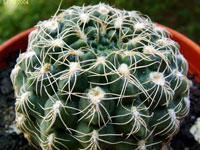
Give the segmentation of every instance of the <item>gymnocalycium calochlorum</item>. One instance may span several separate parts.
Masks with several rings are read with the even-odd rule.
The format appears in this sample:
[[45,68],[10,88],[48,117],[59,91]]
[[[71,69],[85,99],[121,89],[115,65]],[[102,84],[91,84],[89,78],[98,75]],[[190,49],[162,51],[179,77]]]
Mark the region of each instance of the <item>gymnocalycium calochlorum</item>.
[[11,79],[14,87],[16,99],[16,123],[18,128],[23,132],[29,143],[39,149],[48,150],[135,150],[160,150],[162,146],[168,144],[174,134],[178,133],[180,121],[188,114],[190,104],[189,97],[189,92],[190,82],[187,78],[188,65],[185,59],[179,52],[179,45],[169,38],[169,34],[165,29],[153,24],[149,18],[136,11],[130,11],[120,10],[101,3],[93,6],[74,6],[55,14],[51,19],[39,22],[36,26],[38,28],[30,33],[27,51],[19,55],[17,62],[11,74]]

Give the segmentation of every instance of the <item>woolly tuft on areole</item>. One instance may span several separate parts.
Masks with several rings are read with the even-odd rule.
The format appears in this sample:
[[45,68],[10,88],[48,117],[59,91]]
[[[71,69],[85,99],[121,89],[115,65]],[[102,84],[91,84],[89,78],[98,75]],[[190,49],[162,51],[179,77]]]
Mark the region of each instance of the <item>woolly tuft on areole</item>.
[[43,150],[76,150],[80,149],[87,150],[160,150],[162,146],[168,144],[173,135],[178,132],[181,120],[187,115],[190,106],[189,95],[190,82],[186,76],[188,69],[188,65],[186,61],[179,51],[179,45],[169,38],[169,34],[165,29],[155,26],[148,17],[136,11],[130,11],[120,10],[101,3],[99,5],[78,7],[74,6],[66,10],[61,10],[60,14],[48,20],[39,22],[36,26],[38,28],[29,34],[29,41],[27,51],[19,56],[17,63],[12,72],[11,77],[15,91],[16,101],[16,120],[17,126],[32,145]]

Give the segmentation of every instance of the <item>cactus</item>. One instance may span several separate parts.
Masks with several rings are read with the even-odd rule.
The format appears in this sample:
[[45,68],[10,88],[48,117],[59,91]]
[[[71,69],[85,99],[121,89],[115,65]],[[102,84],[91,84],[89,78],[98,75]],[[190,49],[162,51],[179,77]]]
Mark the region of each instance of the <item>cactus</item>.
[[39,149],[48,150],[76,150],[80,149],[87,150],[160,150],[162,146],[168,144],[174,134],[178,133],[180,121],[187,115],[190,106],[189,93],[190,81],[186,78],[188,65],[185,59],[180,53],[178,44],[169,38],[170,34],[165,29],[153,24],[148,17],[136,11],[130,11],[120,10],[101,3],[93,6],[73,6],[66,10],[61,10],[60,14],[55,14],[51,19],[39,22],[36,26],[38,28],[30,33],[28,47],[26,52],[20,54],[14,69],[12,70],[11,77],[15,92],[16,100],[16,122],[17,126],[32,145]]

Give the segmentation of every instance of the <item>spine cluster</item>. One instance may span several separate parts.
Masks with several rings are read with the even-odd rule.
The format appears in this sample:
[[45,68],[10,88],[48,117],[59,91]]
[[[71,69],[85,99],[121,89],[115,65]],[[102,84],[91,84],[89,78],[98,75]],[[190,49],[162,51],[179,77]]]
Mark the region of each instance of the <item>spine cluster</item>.
[[152,23],[148,17],[136,11],[130,11],[120,10],[101,3],[98,5],[77,7],[79,6],[73,6],[48,20],[40,22],[36,25],[37,29],[30,33],[27,51],[20,55],[12,72],[11,77],[15,91],[16,101],[16,120],[18,128],[24,133],[24,135],[33,146],[42,148],[44,150],[106,150],[110,149],[115,150],[159,150],[161,147],[169,142],[173,135],[177,133],[179,129],[180,120],[186,116],[190,108],[189,93],[190,81],[186,78],[188,67],[186,60],[179,52],[179,45],[169,38],[169,33],[163,28],[161,28]]

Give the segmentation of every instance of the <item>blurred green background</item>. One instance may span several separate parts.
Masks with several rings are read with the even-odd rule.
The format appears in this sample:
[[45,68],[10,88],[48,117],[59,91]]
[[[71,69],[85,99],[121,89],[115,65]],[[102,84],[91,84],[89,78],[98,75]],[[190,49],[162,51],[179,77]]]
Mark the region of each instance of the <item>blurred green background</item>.
[[[200,0],[100,0],[63,0],[62,7],[60,8],[67,8],[73,5],[81,5],[96,4],[100,2],[106,3],[118,8],[128,10],[137,10],[147,15],[154,21],[172,28],[182,33],[190,38],[197,43],[200,44]],[[59,5],[60,0],[29,0],[29,5],[7,5],[3,4],[3,0],[0,0],[0,44],[1,44],[8,39],[14,35],[23,31],[35,25],[39,20],[43,20],[47,19],[53,15],[56,11]]]

